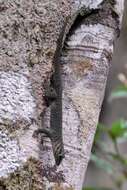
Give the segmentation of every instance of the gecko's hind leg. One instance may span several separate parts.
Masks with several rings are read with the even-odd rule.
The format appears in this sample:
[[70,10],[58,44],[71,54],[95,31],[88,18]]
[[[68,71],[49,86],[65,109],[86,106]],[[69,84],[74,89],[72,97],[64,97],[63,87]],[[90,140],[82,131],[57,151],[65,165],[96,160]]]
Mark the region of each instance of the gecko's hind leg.
[[41,142],[43,145],[43,138],[50,138],[51,140],[51,132],[47,129],[38,129],[34,131],[33,136],[35,138],[37,138],[39,134],[42,134]]

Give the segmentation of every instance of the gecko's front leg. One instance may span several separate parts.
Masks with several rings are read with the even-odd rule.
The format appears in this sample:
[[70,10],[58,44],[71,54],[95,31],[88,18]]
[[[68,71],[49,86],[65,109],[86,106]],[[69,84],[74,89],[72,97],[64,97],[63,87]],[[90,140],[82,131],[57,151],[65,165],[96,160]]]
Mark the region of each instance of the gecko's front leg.
[[[34,131],[33,136],[34,138],[37,138],[39,134],[44,134],[43,137],[47,137],[51,139],[51,133],[50,133],[50,130],[47,129],[40,129],[40,128]],[[42,141],[42,142],[44,142]],[[42,144],[43,144],[43,143]]]

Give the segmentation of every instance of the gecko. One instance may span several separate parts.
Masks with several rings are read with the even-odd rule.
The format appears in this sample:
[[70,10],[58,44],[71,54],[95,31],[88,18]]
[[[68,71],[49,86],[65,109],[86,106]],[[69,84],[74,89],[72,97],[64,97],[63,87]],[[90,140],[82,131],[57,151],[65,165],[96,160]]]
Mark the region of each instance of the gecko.
[[[45,136],[43,137],[48,137],[51,141],[53,153],[54,154],[55,162],[57,166],[60,165],[61,162],[65,156],[64,149],[63,141],[62,128],[62,87],[62,83],[61,74],[62,76],[61,69],[61,55],[63,44],[63,40],[66,27],[66,23],[65,23],[62,28],[61,32],[57,41],[57,45],[55,53],[53,59],[53,73],[50,80],[50,83],[46,89],[44,98],[47,106],[50,106],[50,127],[49,129],[45,128],[39,128],[38,130],[34,131],[34,136],[38,136],[38,134],[42,134]],[[44,114],[44,112],[42,115],[43,118]]]

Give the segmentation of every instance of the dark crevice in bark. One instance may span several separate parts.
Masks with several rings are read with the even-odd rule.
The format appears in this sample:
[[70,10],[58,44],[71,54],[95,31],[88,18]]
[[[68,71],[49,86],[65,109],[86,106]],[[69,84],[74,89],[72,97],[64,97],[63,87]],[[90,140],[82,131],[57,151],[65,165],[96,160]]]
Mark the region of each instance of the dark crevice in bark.
[[100,9],[88,9],[82,8],[81,13],[80,11],[76,18],[70,29],[68,34],[67,35],[67,36],[72,34],[82,23],[84,20],[85,19],[89,17],[94,14],[97,14],[99,10]]
[[83,24],[89,25],[90,24],[96,24],[100,23],[101,24],[109,27],[114,29],[116,32],[117,37],[119,36],[120,32],[120,25],[119,16],[115,11],[114,6],[116,5],[116,1],[114,0],[104,0],[98,7],[97,9],[91,9],[82,7],[77,16],[68,33],[66,37],[65,46],[66,44],[67,39],[68,41],[68,37],[72,35],[76,29],[80,27]]

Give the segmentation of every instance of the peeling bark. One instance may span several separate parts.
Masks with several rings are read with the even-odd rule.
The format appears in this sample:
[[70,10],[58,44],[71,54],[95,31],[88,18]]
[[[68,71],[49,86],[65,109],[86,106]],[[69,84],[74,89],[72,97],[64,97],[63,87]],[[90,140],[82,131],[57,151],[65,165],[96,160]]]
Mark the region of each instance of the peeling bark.
[[[113,44],[120,31],[123,12],[123,6],[124,0],[119,1],[117,0],[73,0],[47,1],[31,0],[27,1],[23,0],[19,1],[15,0],[11,1],[0,1],[0,46],[1,50],[0,57],[0,70],[1,74],[0,81],[0,140],[0,148],[1,152],[0,165],[0,188],[6,190],[21,189],[27,190],[56,189],[81,190],[83,181],[90,155],[91,148],[101,107],[109,68],[113,52]],[[40,114],[46,108],[43,100],[44,91],[43,87],[45,80],[49,80],[52,72],[52,60],[57,44],[56,44],[60,31],[65,20],[67,20],[66,37],[61,58],[63,89],[63,136],[65,151],[65,158],[59,168],[53,165],[55,164],[50,141],[46,139],[43,146],[40,141],[32,137],[33,133],[41,124],[41,119]],[[44,126],[49,127],[50,108],[48,108],[44,117]]]

